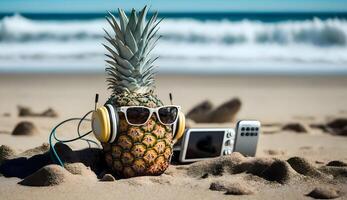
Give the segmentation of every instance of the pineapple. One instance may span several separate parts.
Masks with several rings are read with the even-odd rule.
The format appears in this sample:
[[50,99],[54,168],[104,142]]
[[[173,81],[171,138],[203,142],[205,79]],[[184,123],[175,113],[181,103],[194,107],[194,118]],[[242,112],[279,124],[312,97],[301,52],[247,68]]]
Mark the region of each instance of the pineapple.
[[[151,52],[159,38],[157,35],[158,28],[157,27],[161,20],[157,20],[158,13],[154,13],[147,23],[145,20],[147,13],[147,7],[145,7],[138,13],[133,9],[129,17],[125,14],[124,10],[119,9],[119,25],[114,16],[110,12],[107,20],[113,31],[112,35],[105,30],[107,36],[105,38],[109,44],[103,46],[108,50],[106,72],[108,76],[107,80],[109,87],[112,91],[112,95],[106,103],[115,105],[116,107],[125,106],[137,106],[158,107],[163,105],[162,101],[153,93],[155,69],[153,63],[157,58],[151,57]],[[157,119],[154,113],[145,125],[139,126],[133,126],[128,124],[123,113],[119,113],[120,124],[120,131],[118,131],[116,140],[111,144],[102,143],[107,165],[117,175],[121,177],[130,177],[148,175],[160,175],[168,168],[172,150],[172,127],[161,124]]]

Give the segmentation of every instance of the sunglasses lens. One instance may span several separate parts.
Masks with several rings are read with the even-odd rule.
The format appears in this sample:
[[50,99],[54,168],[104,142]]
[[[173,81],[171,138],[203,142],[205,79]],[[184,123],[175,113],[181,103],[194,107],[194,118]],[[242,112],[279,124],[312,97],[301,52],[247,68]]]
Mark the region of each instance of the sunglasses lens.
[[131,108],[128,108],[126,113],[128,121],[132,124],[144,124],[150,116],[149,117],[150,113],[149,109],[141,107],[135,107]]
[[162,123],[165,124],[170,124],[174,123],[177,117],[178,113],[178,108],[173,106],[166,106],[168,107],[163,107],[158,110],[159,117]]

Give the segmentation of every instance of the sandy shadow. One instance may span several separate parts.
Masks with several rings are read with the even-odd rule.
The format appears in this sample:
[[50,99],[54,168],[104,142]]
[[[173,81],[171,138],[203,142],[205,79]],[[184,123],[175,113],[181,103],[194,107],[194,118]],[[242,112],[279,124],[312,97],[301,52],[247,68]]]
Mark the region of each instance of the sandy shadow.
[[[56,160],[49,151],[44,153],[35,155],[29,158],[23,157],[17,157],[13,159],[5,160],[0,167],[0,172],[3,176],[8,177],[17,177],[22,179],[30,175],[38,170],[43,167],[50,164],[57,164]],[[85,166],[90,167],[93,172],[97,175],[101,174],[104,170],[106,168],[106,164],[104,160],[103,154],[101,149],[93,148],[89,148],[81,150],[75,151],[72,150],[66,145],[58,143],[55,147],[60,158],[66,163],[75,163],[80,162],[84,164]]]

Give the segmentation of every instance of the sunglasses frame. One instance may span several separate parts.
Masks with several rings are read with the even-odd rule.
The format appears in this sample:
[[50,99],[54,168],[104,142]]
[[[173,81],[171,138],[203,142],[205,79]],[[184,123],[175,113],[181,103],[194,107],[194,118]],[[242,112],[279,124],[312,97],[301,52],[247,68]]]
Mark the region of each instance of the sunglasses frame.
[[[176,105],[164,105],[166,106],[162,106],[155,108],[151,108],[144,106],[123,106],[116,108],[117,112],[122,112],[125,116],[125,118],[128,124],[131,125],[136,126],[140,126],[144,125],[149,121],[153,114],[154,113],[156,114],[157,118],[161,124],[166,125],[170,125],[175,124],[178,119],[178,112],[180,111],[181,107]],[[145,108],[149,110],[150,112],[147,119],[144,123],[140,124],[134,124],[129,122],[127,115],[127,110],[130,108]],[[166,108],[164,107],[173,107],[177,108],[177,114],[175,120],[172,122],[174,123],[167,124],[162,122],[159,115],[158,111],[162,108]]]

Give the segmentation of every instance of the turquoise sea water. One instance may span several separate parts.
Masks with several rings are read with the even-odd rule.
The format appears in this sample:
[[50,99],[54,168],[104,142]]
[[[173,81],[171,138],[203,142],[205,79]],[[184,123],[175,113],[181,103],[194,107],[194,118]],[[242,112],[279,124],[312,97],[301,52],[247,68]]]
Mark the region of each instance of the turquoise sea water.
[[[220,20],[227,19],[233,21],[238,21],[246,19],[251,20],[258,20],[264,22],[275,22],[293,20],[311,20],[315,18],[323,19],[336,18],[343,19],[347,19],[347,13],[341,12],[296,12],[298,13],[292,12],[220,12],[216,13],[212,12],[208,13],[190,12],[186,13],[159,13],[159,17],[178,19],[186,18],[190,18],[198,20]],[[22,13],[21,15],[27,18],[37,20],[89,20],[101,18],[106,17],[105,13]],[[6,16],[12,16],[14,13],[0,13],[0,19]]]

